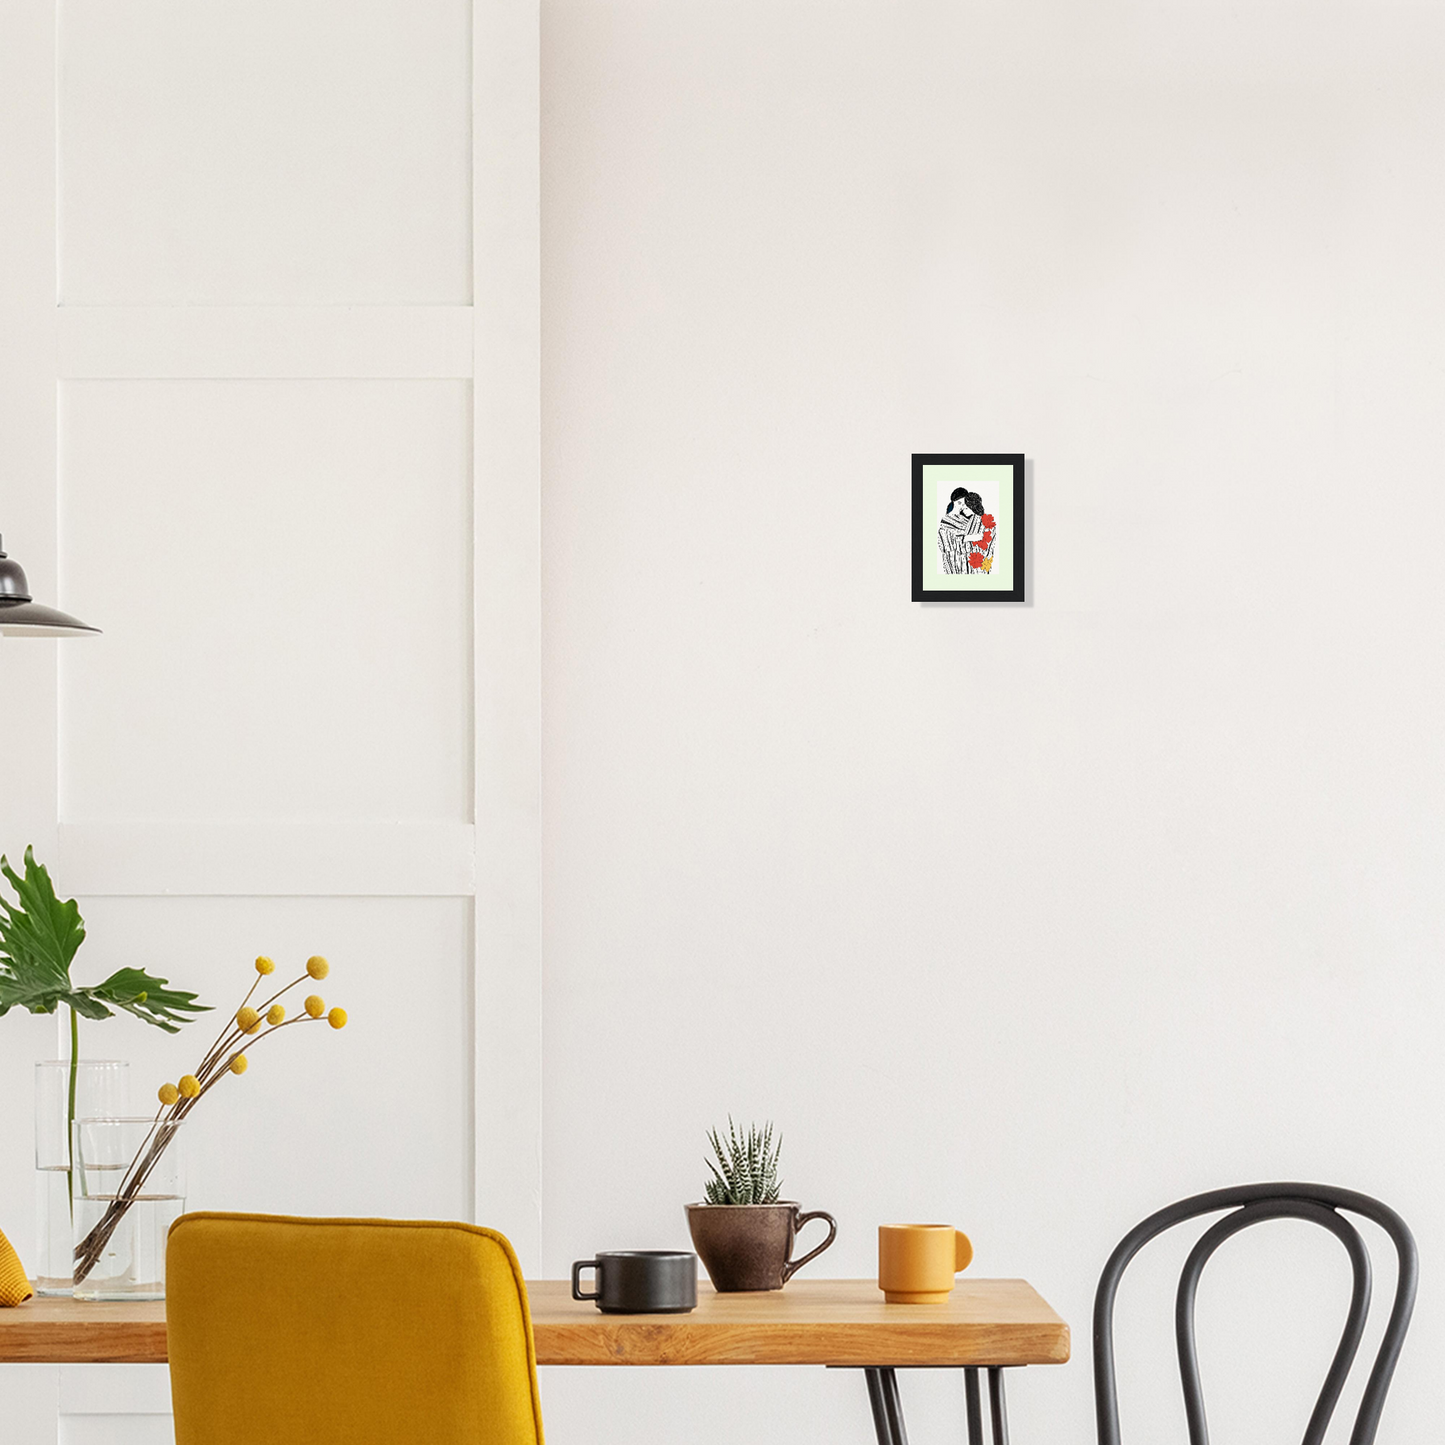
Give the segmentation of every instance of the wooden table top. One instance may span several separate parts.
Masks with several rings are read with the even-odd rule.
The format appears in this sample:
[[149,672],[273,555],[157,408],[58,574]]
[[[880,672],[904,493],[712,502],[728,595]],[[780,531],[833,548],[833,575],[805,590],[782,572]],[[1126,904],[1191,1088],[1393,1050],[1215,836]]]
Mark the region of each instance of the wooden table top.
[[[527,1284],[539,1365],[665,1365],[752,1364],[915,1366],[1018,1365],[1066,1362],[1070,1352],[1069,1327],[1026,1282],[1020,1280],[960,1279],[946,1304],[888,1305],[873,1280],[795,1280],[778,1292],[719,1295],[700,1282],[697,1309],[681,1315],[603,1315],[591,1304],[572,1301],[568,1281],[538,1281]],[[0,1309],[0,1362],[63,1363],[123,1362],[164,1363],[167,1358],[164,1302],[84,1303],[65,1298],[35,1299],[13,1309]]]

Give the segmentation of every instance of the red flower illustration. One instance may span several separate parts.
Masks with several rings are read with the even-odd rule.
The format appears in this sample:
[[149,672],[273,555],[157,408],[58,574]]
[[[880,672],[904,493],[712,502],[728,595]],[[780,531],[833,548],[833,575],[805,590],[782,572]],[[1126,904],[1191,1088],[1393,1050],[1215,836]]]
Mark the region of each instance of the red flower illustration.
[[980,551],[975,550],[970,552],[969,557],[970,566],[981,567],[987,559],[986,554]]

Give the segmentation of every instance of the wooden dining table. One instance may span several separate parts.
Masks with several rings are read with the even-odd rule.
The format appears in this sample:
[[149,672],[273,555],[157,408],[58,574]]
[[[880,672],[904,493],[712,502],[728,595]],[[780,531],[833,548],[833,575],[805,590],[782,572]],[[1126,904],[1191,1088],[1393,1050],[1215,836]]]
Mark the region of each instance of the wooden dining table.
[[[544,1280],[527,1283],[538,1364],[577,1366],[756,1365],[813,1365],[864,1370],[879,1445],[907,1445],[896,1371],[910,1366],[963,1369],[969,1445],[984,1445],[983,1374],[986,1380],[993,1445],[1008,1445],[1003,1371],[1008,1368],[1065,1363],[1071,1354],[1069,1328],[1030,1285],[1020,1279],[960,1279],[945,1304],[887,1304],[873,1280],[793,1280],[781,1292],[720,1294],[700,1284],[696,1309],[686,1314],[609,1315],[572,1298],[569,1281]],[[165,1302],[79,1302],[66,1298],[39,1298],[0,1313],[0,1363],[166,1363]]]

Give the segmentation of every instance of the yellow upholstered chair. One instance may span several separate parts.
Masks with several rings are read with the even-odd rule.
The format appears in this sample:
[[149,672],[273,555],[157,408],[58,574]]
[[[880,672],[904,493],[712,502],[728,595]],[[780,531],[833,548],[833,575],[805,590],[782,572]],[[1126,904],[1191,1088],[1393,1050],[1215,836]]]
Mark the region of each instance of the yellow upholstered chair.
[[434,1445],[543,1445],[528,1299],[517,1261],[506,1239],[494,1231],[459,1223],[300,1218],[194,1212],[179,1219],[170,1232],[167,1257],[168,1348],[177,1445]]
[[16,1306],[32,1298],[33,1292],[23,1266],[7,1238],[0,1231],[0,1307]]

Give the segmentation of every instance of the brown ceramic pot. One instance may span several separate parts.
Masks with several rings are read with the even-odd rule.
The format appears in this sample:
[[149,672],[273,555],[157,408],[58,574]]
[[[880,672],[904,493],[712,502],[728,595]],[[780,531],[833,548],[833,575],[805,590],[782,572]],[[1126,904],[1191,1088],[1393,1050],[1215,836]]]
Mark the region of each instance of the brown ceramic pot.
[[[831,1215],[821,1211],[802,1213],[794,1201],[763,1205],[716,1205],[697,1203],[685,1207],[693,1244],[717,1292],[779,1290],[801,1266],[817,1256],[834,1241],[837,1226]],[[796,1233],[804,1223],[814,1219],[826,1220],[830,1232],[823,1243],[797,1260],[791,1258]]]

